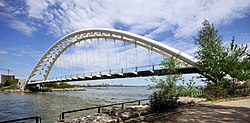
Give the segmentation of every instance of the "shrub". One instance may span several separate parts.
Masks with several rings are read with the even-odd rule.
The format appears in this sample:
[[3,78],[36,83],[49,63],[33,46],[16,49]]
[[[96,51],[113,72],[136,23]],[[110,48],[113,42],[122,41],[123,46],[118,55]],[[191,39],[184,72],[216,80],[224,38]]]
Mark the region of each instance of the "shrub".
[[160,111],[168,109],[173,109],[177,107],[178,105],[177,101],[179,96],[182,91],[182,88],[181,88],[176,85],[177,81],[183,81],[183,78],[181,74],[177,73],[178,68],[180,68],[180,62],[174,57],[169,58],[171,59],[164,59],[161,63],[166,69],[163,71],[161,71],[165,73],[163,74],[169,74],[167,75],[166,75],[162,78],[158,79],[154,77],[151,78],[151,80],[154,84],[149,87],[149,89],[153,89],[154,90],[151,96],[150,97],[150,105],[152,110],[155,111]]

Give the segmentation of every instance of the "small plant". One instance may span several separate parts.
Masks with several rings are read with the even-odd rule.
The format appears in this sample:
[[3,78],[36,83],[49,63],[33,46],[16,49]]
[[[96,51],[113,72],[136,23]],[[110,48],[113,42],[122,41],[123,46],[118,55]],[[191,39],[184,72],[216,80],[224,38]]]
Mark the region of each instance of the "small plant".
[[69,88],[73,87],[73,86],[65,82],[61,82],[59,83],[46,83],[43,85],[44,87],[53,88]]
[[197,95],[198,88],[196,87],[195,86],[196,82],[194,81],[194,77],[193,75],[192,80],[191,78],[187,84],[186,82],[187,87],[185,89],[186,96],[192,97],[196,97]]
[[213,95],[205,94],[202,96],[207,99],[209,101],[213,101],[215,97]]
[[159,111],[163,110],[176,108],[178,105],[177,101],[179,96],[181,92],[181,88],[178,87],[177,84],[178,81],[183,81],[183,79],[182,74],[181,74],[177,72],[178,68],[180,68],[180,63],[177,59],[176,57],[172,57],[169,59],[164,59],[161,63],[165,68],[164,72],[163,70],[162,72],[167,75],[159,79],[152,77],[151,80],[154,84],[149,87],[149,89],[155,90],[154,91],[150,97],[150,105],[152,110],[155,111]]
[[4,83],[6,84],[1,85],[3,84],[0,85],[0,90],[7,90],[14,89],[18,89],[18,80],[8,80]]

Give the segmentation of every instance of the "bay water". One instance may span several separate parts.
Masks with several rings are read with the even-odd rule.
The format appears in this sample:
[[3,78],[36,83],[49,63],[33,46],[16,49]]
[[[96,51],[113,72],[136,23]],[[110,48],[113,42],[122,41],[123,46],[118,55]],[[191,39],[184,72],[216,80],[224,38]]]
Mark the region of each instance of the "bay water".
[[[43,123],[52,123],[58,120],[61,112],[71,110],[90,107],[110,104],[130,101],[148,98],[152,91],[147,89],[149,87],[85,87],[86,91],[76,91],[54,92],[43,92],[21,93],[10,93],[0,92],[0,121],[8,120],[26,117],[37,116],[41,117]],[[97,109],[91,110],[74,113],[64,115],[66,118],[73,117],[82,116],[97,112]]]

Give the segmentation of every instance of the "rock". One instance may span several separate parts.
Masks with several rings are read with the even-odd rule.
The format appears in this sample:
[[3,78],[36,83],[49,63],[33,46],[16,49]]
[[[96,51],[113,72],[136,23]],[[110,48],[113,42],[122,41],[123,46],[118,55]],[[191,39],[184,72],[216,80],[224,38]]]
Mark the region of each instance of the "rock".
[[187,103],[196,103],[206,101],[206,99],[204,98],[200,98],[186,97],[179,97],[178,102]]
[[150,106],[148,105],[138,105],[136,106],[131,106],[131,108],[136,108],[141,110],[145,110],[150,108]]
[[[75,117],[68,120],[65,120],[64,123],[118,123],[116,122],[123,123],[125,120],[127,123],[127,120],[132,123],[132,122],[136,122],[140,121],[140,118],[136,120],[137,119],[133,120],[132,118],[137,118],[145,114],[148,114],[150,107],[147,105],[140,105],[138,106],[133,106],[128,108],[113,110],[109,113],[108,114],[102,113],[96,113],[92,115],[90,115],[83,117]],[[142,119],[144,119],[143,117]]]
[[137,106],[133,106],[122,110],[118,110],[116,113],[117,116],[120,117],[122,118],[120,119],[127,120],[133,118],[139,117],[148,113],[150,109],[151,108],[147,105],[141,105]]
[[131,117],[131,113],[129,112],[124,112],[120,114],[121,118],[127,120],[125,119],[129,119]]
[[54,88],[50,89],[50,91],[86,91],[86,89],[82,88]]
[[150,106],[148,105],[139,105],[137,106],[133,106],[130,108],[135,108],[139,113],[139,115],[142,115],[147,114],[150,110]]
[[74,118],[67,120],[66,119],[64,123],[116,123],[117,121],[117,119],[114,119],[109,116],[109,115],[102,113],[94,113],[96,114],[85,116],[87,117],[80,117]]

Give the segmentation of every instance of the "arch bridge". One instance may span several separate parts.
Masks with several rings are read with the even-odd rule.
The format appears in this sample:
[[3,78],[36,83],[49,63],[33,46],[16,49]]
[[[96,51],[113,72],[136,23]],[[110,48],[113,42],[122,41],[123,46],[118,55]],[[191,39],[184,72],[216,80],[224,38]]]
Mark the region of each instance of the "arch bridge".
[[[161,70],[166,69],[156,63],[152,63],[157,57],[152,56],[153,52],[154,53],[161,56],[165,58],[169,58],[174,56],[184,64],[187,64],[178,70],[179,72],[188,73],[195,73],[199,72],[199,71],[196,65],[196,60],[191,56],[165,44],[139,35],[124,31],[114,29],[100,28],[88,28],[71,33],[63,37],[53,44],[43,55],[37,63],[33,69],[28,77],[26,82],[23,84],[22,89],[25,89],[27,85],[31,85],[44,83],[57,82],[79,81],[90,80],[105,79],[120,78],[131,77],[146,76],[161,75]],[[57,77],[49,77],[53,69],[60,68],[62,69],[57,71]],[[68,73],[72,75],[64,75],[67,69],[72,68],[76,71],[74,72],[70,71],[70,69]],[[146,62],[146,56],[148,56],[149,65],[140,65]],[[73,47],[76,47],[75,50],[69,50]],[[134,60],[134,65],[131,65],[133,60]],[[140,51],[139,50],[143,49],[147,51]],[[139,55],[140,53],[145,54],[140,56]],[[66,51],[70,52],[67,55]],[[126,65],[130,63],[130,66]],[[64,64],[69,63],[66,65]]]

